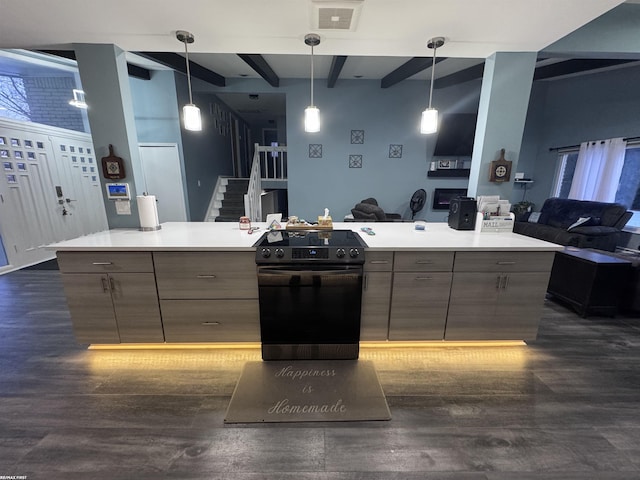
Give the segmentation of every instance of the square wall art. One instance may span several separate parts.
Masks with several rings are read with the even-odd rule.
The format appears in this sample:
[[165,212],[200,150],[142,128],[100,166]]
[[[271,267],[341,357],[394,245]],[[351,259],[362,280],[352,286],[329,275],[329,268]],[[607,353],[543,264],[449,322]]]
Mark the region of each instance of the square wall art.
[[363,155],[349,155],[349,168],[362,168]]

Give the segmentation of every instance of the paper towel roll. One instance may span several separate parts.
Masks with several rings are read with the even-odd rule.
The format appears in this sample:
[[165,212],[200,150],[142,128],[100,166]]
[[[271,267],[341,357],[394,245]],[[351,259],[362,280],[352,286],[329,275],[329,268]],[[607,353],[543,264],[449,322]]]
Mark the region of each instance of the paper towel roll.
[[156,197],[153,195],[148,195],[144,196],[136,196],[137,200],[140,222],[141,230],[156,230],[160,229],[156,201]]

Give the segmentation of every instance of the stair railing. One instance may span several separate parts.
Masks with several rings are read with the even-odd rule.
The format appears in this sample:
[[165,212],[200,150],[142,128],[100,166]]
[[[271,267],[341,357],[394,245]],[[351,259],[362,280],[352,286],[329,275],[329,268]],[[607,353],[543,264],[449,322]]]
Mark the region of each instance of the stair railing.
[[287,180],[287,146],[261,146],[255,143],[254,154],[249,181],[248,190],[244,197],[245,211],[245,215],[249,217],[251,221],[256,222],[263,221],[261,204],[262,180]]

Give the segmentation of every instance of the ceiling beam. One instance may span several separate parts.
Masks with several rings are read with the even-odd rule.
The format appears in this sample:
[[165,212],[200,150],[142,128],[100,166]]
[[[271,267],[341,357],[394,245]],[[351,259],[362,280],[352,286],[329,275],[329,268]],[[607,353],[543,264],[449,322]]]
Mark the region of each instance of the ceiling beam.
[[334,56],[331,65],[327,81],[327,88],[333,88],[335,85],[343,67],[348,57],[346,56]]
[[434,80],[434,89],[444,88],[474,80],[483,78],[484,68],[484,62],[477,65],[472,66],[449,75],[444,76]]
[[[127,62],[127,68],[129,76],[145,80],[150,80],[151,77],[150,70]],[[74,50],[40,50],[41,53],[52,55],[73,60],[76,60],[76,56]]]
[[129,76],[140,79],[145,80],[151,80],[151,75],[150,70],[127,62],[127,68]]
[[[176,53],[166,52],[135,52],[136,54],[153,60],[161,64],[171,68],[186,75],[186,62],[184,57]],[[226,84],[226,78],[190,60],[189,63],[191,76],[216,86],[224,87]]]
[[240,58],[273,87],[279,87],[279,78],[261,54],[237,54]]
[[542,80],[578,73],[582,73],[590,71],[624,64],[637,61],[629,59],[573,59],[543,66],[536,68],[534,75],[534,80]]
[[[381,79],[381,88],[388,88],[422,71],[430,67],[433,63],[433,57],[414,57]],[[436,59],[434,63],[438,63],[446,59],[446,57],[441,57]]]

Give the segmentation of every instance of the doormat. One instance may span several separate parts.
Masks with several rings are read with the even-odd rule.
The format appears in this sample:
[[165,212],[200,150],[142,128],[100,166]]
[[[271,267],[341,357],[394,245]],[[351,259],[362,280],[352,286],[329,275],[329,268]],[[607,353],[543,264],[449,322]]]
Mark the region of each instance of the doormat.
[[390,420],[391,416],[384,394],[372,362],[360,360],[305,360],[303,361],[274,361],[248,362],[244,367],[231,399],[225,418],[223,423],[304,422],[366,421],[373,420]]

